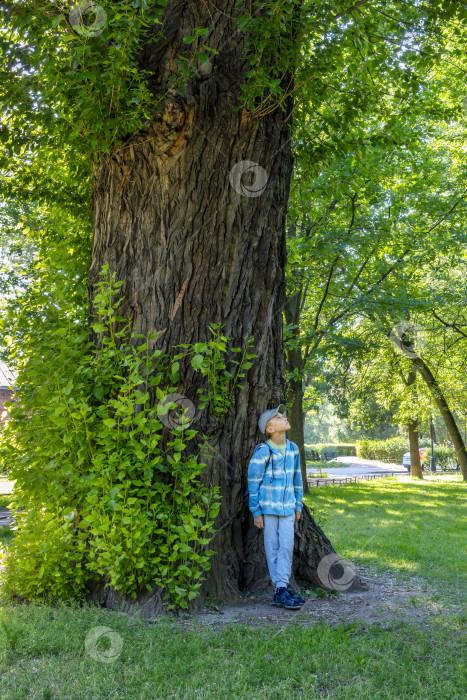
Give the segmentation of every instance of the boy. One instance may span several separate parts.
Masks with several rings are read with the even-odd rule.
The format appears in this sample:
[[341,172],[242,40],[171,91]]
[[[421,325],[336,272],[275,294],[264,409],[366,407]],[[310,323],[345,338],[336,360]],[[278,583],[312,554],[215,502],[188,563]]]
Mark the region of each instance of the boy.
[[296,444],[286,439],[285,434],[290,425],[286,417],[284,404],[280,404],[277,408],[268,410],[261,414],[258,422],[259,430],[268,437],[267,441],[256,446],[248,468],[249,507],[253,514],[255,526],[264,530],[264,543],[269,572],[275,590],[273,606],[290,609],[298,609],[306,601],[294,593],[288,584],[291,573],[294,541],[294,523],[300,519],[302,507],[303,487],[300,466],[299,452]]

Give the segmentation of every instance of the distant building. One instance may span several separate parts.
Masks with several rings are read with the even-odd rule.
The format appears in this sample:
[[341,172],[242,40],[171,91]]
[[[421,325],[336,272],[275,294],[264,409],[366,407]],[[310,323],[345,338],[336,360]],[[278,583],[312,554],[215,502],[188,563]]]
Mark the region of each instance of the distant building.
[[4,403],[12,399],[16,378],[16,373],[9,369],[6,363],[0,361],[0,428],[4,421],[8,419],[8,409],[4,407]]

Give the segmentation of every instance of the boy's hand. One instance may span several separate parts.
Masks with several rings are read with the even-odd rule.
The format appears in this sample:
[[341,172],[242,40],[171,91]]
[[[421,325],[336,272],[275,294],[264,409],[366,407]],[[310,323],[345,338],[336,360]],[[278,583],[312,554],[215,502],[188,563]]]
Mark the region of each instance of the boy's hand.
[[259,515],[254,518],[254,524],[257,528],[262,529],[264,528],[264,518],[263,514]]
[[301,512],[299,511],[295,511],[295,522],[298,522],[299,521],[301,516]]

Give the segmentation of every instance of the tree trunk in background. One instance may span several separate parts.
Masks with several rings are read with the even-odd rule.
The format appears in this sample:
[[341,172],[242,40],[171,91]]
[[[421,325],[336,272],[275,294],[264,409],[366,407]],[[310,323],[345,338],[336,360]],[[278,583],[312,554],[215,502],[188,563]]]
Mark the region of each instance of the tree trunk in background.
[[[410,449],[411,467],[410,471],[412,477],[423,478],[422,470],[420,460],[418,426],[418,419],[414,419],[408,422],[409,445]],[[407,386],[415,388],[416,379],[417,375],[415,370],[412,366],[408,375]],[[416,393],[412,391],[413,400],[416,401]]]
[[411,476],[423,479],[423,475],[421,467],[419,448],[418,429],[418,420],[413,420],[408,423],[409,444],[410,448],[411,469],[410,470]]
[[460,466],[463,477],[463,481],[467,481],[467,452],[461,435],[448,404],[444,396],[440,386],[428,366],[421,357],[417,357],[412,360],[414,365],[416,366],[431,392],[445,423],[449,435],[454,447]]
[[[210,341],[210,323],[223,324],[222,331],[233,347],[244,347],[247,334],[255,337],[250,352],[258,354],[235,394],[229,412],[220,419],[204,408],[189,425],[207,436],[215,455],[202,457],[207,464],[203,481],[221,488],[222,502],[212,547],[216,552],[199,605],[207,591],[219,600],[234,599],[241,588],[256,589],[268,584],[262,532],[253,527],[251,513],[241,505],[249,462],[255,445],[263,439],[256,422],[263,411],[284,401],[284,353],[282,331],[286,258],[285,221],[292,167],[290,139],[292,101],[256,120],[234,110],[250,63],[245,60],[244,37],[228,17],[238,15],[233,2],[219,1],[215,32],[209,33],[209,45],[219,51],[200,77],[185,85],[185,97],[175,94],[165,100],[165,111],[95,171],[93,188],[94,230],[88,289],[90,303],[104,262],[124,284],[120,314],[133,320],[136,333],[146,334],[153,328],[161,332],[154,348],[173,355],[179,352],[177,344]],[[175,54],[182,45],[182,34],[193,34],[192,27],[212,24],[211,6],[169,2],[164,14],[163,39],[148,44],[140,59],[141,68],[152,71],[150,83],[156,97],[167,89]],[[298,527],[293,573],[305,586],[322,585],[314,567],[321,556],[335,551],[306,508]],[[110,606],[131,610],[138,606],[146,616],[162,609],[161,592],[145,593],[135,601],[126,601],[113,591],[98,589],[94,595]],[[197,392],[206,382],[187,360],[181,360],[179,393],[197,405]],[[246,160],[257,164],[255,176],[232,177],[232,169]],[[259,196],[250,196],[248,185],[260,190]],[[200,450],[190,440],[189,451]],[[353,590],[360,585],[357,576]]]
[[302,477],[304,493],[308,493],[309,489],[307,481],[305,452],[304,443],[304,432],[302,404],[303,396],[303,388],[301,380],[291,382],[287,400],[293,403],[289,412],[290,417],[291,429],[288,431],[289,439],[297,445],[300,455],[300,462]]
[[286,353],[287,359],[287,369],[290,373],[296,371],[297,378],[291,381],[289,387],[287,400],[290,405],[291,403],[290,416],[291,429],[289,431],[289,439],[297,444],[300,454],[300,461],[304,492],[308,494],[309,490],[307,479],[304,440],[303,384],[303,380],[301,376],[303,369],[303,362],[299,338],[299,322],[301,295],[301,290],[286,300],[284,307],[284,313],[287,324],[294,324],[298,327],[291,329],[291,341],[297,346],[288,348]]

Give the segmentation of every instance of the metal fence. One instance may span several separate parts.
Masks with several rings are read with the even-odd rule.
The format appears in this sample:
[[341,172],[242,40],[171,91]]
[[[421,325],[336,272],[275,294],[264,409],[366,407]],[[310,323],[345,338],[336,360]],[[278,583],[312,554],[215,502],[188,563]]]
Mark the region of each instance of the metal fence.
[[379,478],[396,475],[409,476],[410,472],[401,472],[399,471],[395,472],[388,472],[354,476],[348,477],[335,477],[319,478],[307,477],[307,482],[310,487],[317,487],[332,484],[343,484],[355,482],[362,480],[366,480]]

